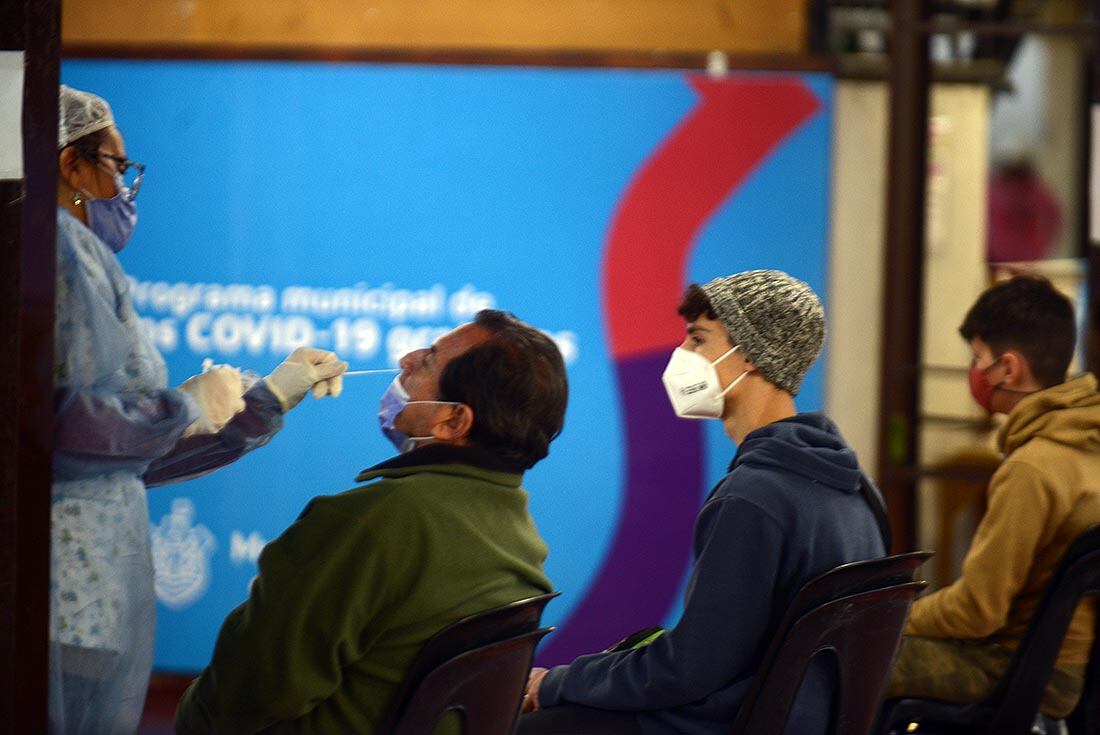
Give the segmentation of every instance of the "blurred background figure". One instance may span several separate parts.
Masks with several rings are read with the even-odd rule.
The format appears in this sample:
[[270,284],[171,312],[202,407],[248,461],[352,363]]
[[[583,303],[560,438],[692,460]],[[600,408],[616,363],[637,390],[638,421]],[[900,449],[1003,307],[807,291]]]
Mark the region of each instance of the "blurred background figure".
[[1063,215],[1057,196],[1045,182],[1036,168],[1031,154],[1020,143],[1006,144],[990,175],[988,193],[987,259],[991,263],[1019,262],[1040,260],[1051,256],[1061,234]]

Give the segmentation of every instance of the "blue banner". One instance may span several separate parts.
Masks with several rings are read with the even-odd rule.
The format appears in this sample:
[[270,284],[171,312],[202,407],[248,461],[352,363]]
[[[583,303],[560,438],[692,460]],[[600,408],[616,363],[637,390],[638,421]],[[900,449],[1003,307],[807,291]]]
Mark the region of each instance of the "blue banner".
[[[783,268],[825,294],[832,81],[815,74],[734,74],[718,79],[682,72],[248,62],[79,61],[63,64],[63,82],[110,100],[130,158],[147,164],[137,234],[120,258],[132,281],[134,303],[167,360],[173,385],[198,372],[205,357],[265,374],[298,345],[334,349],[356,369],[383,368],[487,307],[503,308],[549,333],[560,345],[569,370],[570,400],[565,429],[546,459],[525,477],[534,516],[552,551],[546,569],[562,595],[547,610],[544,622],[560,627],[539,653],[544,664],[608,645],[637,627],[674,620],[690,556],[691,523],[706,491],[723,473],[733,451],[718,423],[677,421],[667,403],[658,376],[684,328],[675,308],[686,284],[750,268]],[[376,408],[389,376],[350,376],[339,400],[304,401],[270,445],[203,479],[149,491],[159,607],[156,665],[162,670],[197,671],[208,661],[220,622],[246,596],[260,550],[294,519],[312,496],[350,489],[357,472],[393,454],[377,427]],[[820,407],[822,367],[819,361],[797,399],[801,410]]]

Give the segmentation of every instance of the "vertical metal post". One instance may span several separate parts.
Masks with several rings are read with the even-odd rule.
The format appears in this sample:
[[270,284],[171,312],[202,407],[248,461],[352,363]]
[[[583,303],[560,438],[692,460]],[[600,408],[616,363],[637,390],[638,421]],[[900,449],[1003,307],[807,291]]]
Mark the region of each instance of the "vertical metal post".
[[892,32],[890,54],[889,89],[888,187],[883,310],[881,408],[879,430],[879,478],[891,520],[895,552],[913,547],[920,396],[921,318],[924,293],[924,250],[927,129],[929,101],[929,69],[927,36],[928,0],[893,0],[891,7]]
[[830,45],[831,24],[830,11],[831,3],[826,0],[811,0],[807,3],[806,26],[806,48],[809,53],[816,55],[827,55],[831,52]]
[[1,0],[0,5],[0,50],[23,53],[22,140],[23,178],[0,181],[0,724],[0,731],[18,733],[45,733],[47,720],[52,386],[52,344],[54,308],[58,79],[60,0]]
[[[1089,152],[1089,171],[1086,177],[1085,195],[1087,258],[1087,285],[1088,297],[1086,325],[1086,358],[1087,368],[1096,375],[1100,375],[1100,220],[1100,188],[1093,185],[1100,177],[1100,132],[1096,124],[1100,109],[1100,31],[1096,31],[1087,46],[1090,58],[1091,80],[1090,86],[1091,90],[1086,129],[1086,148]],[[1089,0],[1089,19],[1095,22],[1100,21],[1100,0]]]

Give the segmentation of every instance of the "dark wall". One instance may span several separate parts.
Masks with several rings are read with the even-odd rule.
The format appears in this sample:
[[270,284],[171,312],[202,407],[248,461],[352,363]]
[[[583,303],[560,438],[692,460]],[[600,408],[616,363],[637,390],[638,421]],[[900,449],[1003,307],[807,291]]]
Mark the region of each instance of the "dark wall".
[[23,179],[0,181],[0,724],[8,732],[34,733],[46,731],[49,550],[52,331],[54,288],[54,214],[56,195],[56,145],[59,26],[59,0],[0,0],[0,51],[24,51],[23,143],[24,171]]

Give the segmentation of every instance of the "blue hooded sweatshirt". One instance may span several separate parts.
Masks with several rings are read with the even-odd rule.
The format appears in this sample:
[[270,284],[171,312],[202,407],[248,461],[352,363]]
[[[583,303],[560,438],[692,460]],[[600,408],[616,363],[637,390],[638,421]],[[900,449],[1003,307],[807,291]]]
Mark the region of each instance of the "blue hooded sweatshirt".
[[[644,735],[724,735],[728,733],[782,616],[800,588],[810,579],[840,564],[882,556],[886,552],[874,514],[860,490],[861,474],[856,457],[830,420],[819,413],[807,413],[767,425],[749,434],[740,446],[729,471],[708,497],[697,519],[694,532],[694,565],[686,592],[684,610],[678,624],[644,648],[581,656],[568,665],[552,668],[539,687],[540,705],[547,707],[570,703],[610,710],[635,712]],[[833,673],[827,657],[818,657],[808,671],[787,725],[787,735],[815,735],[825,732],[831,699]]]

